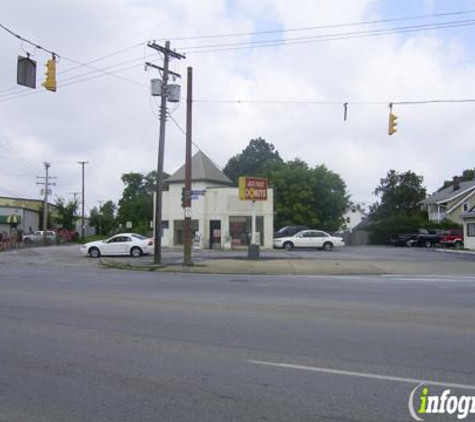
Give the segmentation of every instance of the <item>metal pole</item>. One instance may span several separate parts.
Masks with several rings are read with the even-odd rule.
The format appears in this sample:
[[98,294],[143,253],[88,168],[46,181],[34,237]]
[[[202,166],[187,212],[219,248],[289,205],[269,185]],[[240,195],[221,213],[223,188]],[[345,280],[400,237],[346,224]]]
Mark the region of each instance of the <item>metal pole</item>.
[[255,204],[255,200],[252,200],[252,226],[251,230],[252,230],[251,240],[251,244],[254,245],[256,244],[256,215]]
[[192,67],[187,67],[187,103],[186,126],[186,143],[185,166],[185,198],[184,203],[185,207],[184,230],[184,265],[192,265],[191,251],[192,233],[191,204],[191,198],[192,176],[191,168],[192,150],[192,85],[193,71]]
[[163,182],[164,160],[165,137],[167,110],[167,90],[169,66],[169,54],[170,42],[166,41],[165,46],[162,85],[162,92],[160,106],[160,122],[159,141],[157,169],[156,200],[155,213],[155,220],[156,224],[154,228],[154,264],[161,264],[161,253],[162,221],[162,202]]

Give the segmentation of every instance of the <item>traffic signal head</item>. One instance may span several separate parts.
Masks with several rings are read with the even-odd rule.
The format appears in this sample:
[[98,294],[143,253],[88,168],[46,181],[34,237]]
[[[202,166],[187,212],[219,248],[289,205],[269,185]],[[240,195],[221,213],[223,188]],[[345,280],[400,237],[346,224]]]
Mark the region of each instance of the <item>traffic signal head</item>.
[[397,116],[391,112],[390,111],[389,118],[389,122],[388,133],[389,135],[393,135],[397,130]]
[[46,78],[42,85],[45,89],[55,92],[56,90],[56,61],[54,56],[53,58],[48,60],[46,64]]

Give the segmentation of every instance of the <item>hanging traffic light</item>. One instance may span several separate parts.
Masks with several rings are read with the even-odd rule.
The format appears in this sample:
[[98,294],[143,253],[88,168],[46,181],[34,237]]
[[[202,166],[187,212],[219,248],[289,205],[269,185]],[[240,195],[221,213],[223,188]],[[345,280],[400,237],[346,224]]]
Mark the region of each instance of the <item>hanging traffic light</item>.
[[397,116],[390,111],[389,118],[388,134],[391,135],[393,135],[397,130]]
[[47,90],[55,92],[57,87],[56,82],[56,58],[53,54],[53,57],[47,61],[46,66],[46,78],[42,85]]

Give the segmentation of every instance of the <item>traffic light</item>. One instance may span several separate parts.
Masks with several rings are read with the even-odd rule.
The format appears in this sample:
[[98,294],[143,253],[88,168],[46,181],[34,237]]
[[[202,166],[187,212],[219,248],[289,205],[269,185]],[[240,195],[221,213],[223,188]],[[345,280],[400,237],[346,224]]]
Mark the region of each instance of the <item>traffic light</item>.
[[56,90],[56,59],[53,55],[53,58],[48,60],[46,64],[46,78],[42,85],[45,89],[55,92]]
[[185,208],[185,189],[183,186],[181,193],[181,207],[184,208]]
[[397,130],[397,116],[391,112],[390,111],[389,118],[389,122],[388,133],[389,135],[393,135]]

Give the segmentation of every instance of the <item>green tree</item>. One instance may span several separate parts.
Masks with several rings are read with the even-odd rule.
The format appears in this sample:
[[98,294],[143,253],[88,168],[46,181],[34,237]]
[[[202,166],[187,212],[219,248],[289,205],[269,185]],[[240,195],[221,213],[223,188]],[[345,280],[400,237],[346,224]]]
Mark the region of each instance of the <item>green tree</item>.
[[268,169],[274,165],[283,163],[283,161],[273,144],[268,143],[263,139],[259,137],[251,140],[246,148],[240,153],[232,157],[227,163],[223,171],[233,182],[237,184],[239,176],[264,176]]
[[102,206],[100,211],[97,207],[93,208],[90,213],[89,222],[90,225],[96,228],[96,233],[102,235],[110,235],[117,226],[116,211],[116,206],[111,200],[107,200]]
[[329,231],[337,231],[343,223],[342,215],[349,205],[349,199],[344,182],[339,175],[327,169],[323,164],[312,169],[302,160],[297,159],[274,167],[267,175],[274,190],[275,227],[296,224],[303,224]]
[[[132,172],[123,174],[121,179],[125,186],[120,200],[118,204],[118,222],[124,226],[128,220],[132,223],[133,231],[144,233],[150,230],[150,223],[153,219],[153,194],[156,184],[156,172],[152,171],[144,175],[143,173]],[[164,182],[170,176],[166,173],[164,173]],[[163,190],[167,189],[166,182]]]
[[423,176],[420,176],[411,171],[400,173],[394,170],[389,170],[385,178],[380,179],[380,183],[375,189],[374,194],[380,197],[380,203],[373,205],[372,209],[373,219],[379,219],[397,215],[413,215],[420,214],[420,208],[419,203],[426,198],[426,189],[423,185]]
[[78,202],[73,200],[66,202],[64,198],[58,197],[55,204],[57,213],[57,217],[55,219],[55,223],[67,230],[73,230],[75,227],[76,215],[78,208]]

